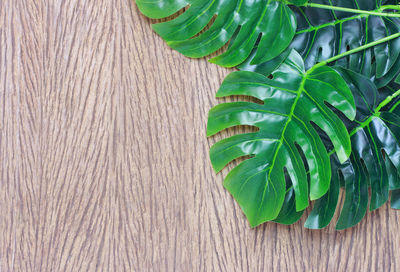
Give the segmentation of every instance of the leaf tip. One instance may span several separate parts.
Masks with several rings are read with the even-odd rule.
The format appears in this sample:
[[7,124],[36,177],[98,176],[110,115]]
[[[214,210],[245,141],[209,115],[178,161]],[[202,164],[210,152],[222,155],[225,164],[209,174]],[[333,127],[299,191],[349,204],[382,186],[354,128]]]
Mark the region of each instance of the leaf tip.
[[308,217],[304,225],[305,228],[310,229],[311,229],[315,230],[322,229],[326,226],[321,226],[319,223],[319,222],[318,218],[310,217]]
[[320,198],[320,197],[313,194],[310,194],[310,201],[314,201]]
[[250,227],[253,229],[257,227],[257,226],[261,224],[253,223],[249,221]]
[[342,226],[341,224],[340,227],[338,223],[335,228],[335,230],[339,231],[343,230],[347,228],[346,226]]
[[258,218],[250,218],[246,215],[248,221],[250,226],[252,229],[257,227],[266,222],[268,221],[263,221]]

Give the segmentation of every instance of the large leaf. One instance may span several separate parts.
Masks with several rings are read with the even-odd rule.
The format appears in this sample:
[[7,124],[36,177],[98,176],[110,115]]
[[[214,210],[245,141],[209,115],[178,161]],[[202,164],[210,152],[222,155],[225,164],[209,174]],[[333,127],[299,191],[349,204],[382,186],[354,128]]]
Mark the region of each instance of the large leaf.
[[[292,7],[297,19],[298,25],[295,36],[289,47],[296,49],[305,60],[306,70],[319,62],[350,50],[399,32],[400,30],[400,22],[399,18],[393,18],[374,16],[366,14],[360,14],[307,7]],[[384,79],[380,79],[380,86],[384,86],[394,78],[398,73],[400,69],[400,38],[399,38],[380,44],[372,48],[353,54],[348,57],[340,59],[336,64],[363,74],[369,77],[379,79],[388,74]],[[315,0],[310,2],[356,9],[381,11],[385,4],[397,4],[396,0],[385,0],[381,1],[371,0],[355,1],[357,0]],[[277,60],[272,60],[271,63],[265,63],[254,65],[253,59],[258,59],[253,53],[240,67],[241,70],[256,71],[264,73],[271,72],[267,67],[271,68],[275,65]]]
[[[226,177],[224,185],[238,202],[252,226],[278,218],[280,222],[282,218],[278,216],[284,203],[287,187],[285,181],[285,168],[293,186],[296,211],[304,210],[308,205],[308,194],[312,200],[320,198],[328,191],[331,175],[331,171],[328,153],[313,124],[323,130],[329,137],[341,162],[346,161],[351,151],[350,138],[343,123],[327,104],[331,105],[350,119],[355,118],[355,106],[351,92],[345,82],[335,70],[326,66],[316,66],[306,72],[303,60],[294,49],[274,73],[273,80],[254,72],[234,72],[227,76],[218,92],[217,97],[240,95],[252,96],[264,102],[262,104],[246,102],[223,103],[210,110],[206,135],[210,136],[230,127],[240,125],[258,126],[259,131],[253,133],[239,134],[217,142],[210,150],[210,156],[214,169],[218,172],[231,161],[242,156],[251,156],[232,170]],[[305,157],[310,177],[310,193],[308,189],[307,175],[302,157]],[[285,203],[290,206],[290,196]]]
[[[167,42],[169,46],[187,56],[195,58],[206,56],[216,51],[226,44],[231,38],[235,36],[226,52],[210,60],[210,61],[226,67],[232,67],[241,63],[248,57],[258,39],[258,50],[253,54],[258,62],[267,61],[275,57],[287,48],[295,33],[296,27],[296,19],[291,9],[285,4],[278,1],[268,0],[149,0],[137,0],[137,5],[143,14],[152,18],[165,18],[188,6],[182,14],[174,19],[153,25],[154,30]],[[209,29],[202,30],[211,23]]]
[[[397,99],[381,112],[375,111],[382,98],[375,85],[367,78],[348,70],[337,68],[341,75],[345,78],[353,92],[357,108],[357,115],[354,122],[346,124],[351,132],[352,152],[349,160],[341,165],[333,158],[332,173],[332,180],[341,180],[345,188],[345,199],[336,228],[343,229],[356,225],[364,216],[367,210],[369,199],[368,188],[371,188],[370,210],[375,210],[384,204],[388,199],[390,190],[396,190],[392,194],[392,207],[399,208],[400,201],[399,197],[400,181],[400,146],[399,142],[400,136],[400,107],[398,107]],[[306,223],[307,228],[324,228],[331,220],[337,205],[339,186],[339,182],[331,182],[331,186],[327,195],[317,201]],[[331,202],[327,203],[329,198]]]

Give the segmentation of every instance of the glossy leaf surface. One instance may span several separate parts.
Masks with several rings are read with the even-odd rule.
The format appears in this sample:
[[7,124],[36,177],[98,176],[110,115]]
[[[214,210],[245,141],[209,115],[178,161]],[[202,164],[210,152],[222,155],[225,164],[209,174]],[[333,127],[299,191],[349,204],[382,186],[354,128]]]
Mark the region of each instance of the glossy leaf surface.
[[[353,72],[339,68],[336,68],[347,81],[353,93],[357,108],[357,115],[355,121],[346,124],[351,132],[352,152],[349,160],[343,164],[339,164],[336,159],[332,164],[332,180],[341,179],[345,189],[345,199],[336,228],[341,229],[352,227],[362,220],[367,210],[369,199],[368,188],[371,188],[370,210],[375,210],[384,204],[388,199],[390,190],[396,190],[392,195],[392,204],[393,208],[399,208],[399,194],[396,189],[400,189],[400,179],[399,175],[400,165],[400,146],[398,140],[400,136],[400,117],[396,114],[399,110],[396,105],[396,100],[383,112],[376,112],[377,105],[383,100],[374,84],[367,78]],[[306,223],[306,228],[323,228],[331,221],[337,202],[326,204],[331,197],[327,194],[316,203]],[[331,182],[330,190],[339,191],[339,182]],[[314,222],[314,224],[307,224],[309,222]]]
[[[360,14],[309,7],[291,7],[296,15],[298,25],[295,36],[289,47],[297,50],[304,59],[306,69],[310,68],[317,63],[350,50],[399,32],[400,30],[400,22],[399,18],[393,18],[374,16],[366,14]],[[380,44],[372,48],[367,49],[338,60],[336,64],[362,74],[370,78],[374,78],[379,79],[386,75],[389,75],[380,81],[380,86],[384,86],[394,78],[400,70],[400,39],[399,38]],[[315,0],[310,2],[315,3],[363,10],[378,11],[382,11],[384,5],[390,5],[397,4],[395,0],[378,1],[372,0],[365,0],[361,1],[351,0]],[[254,65],[253,60],[253,53],[244,63],[239,66],[241,70],[253,71],[257,70],[264,74],[269,71],[264,68],[271,66],[271,63]],[[272,60],[272,66],[275,60]]]
[[331,163],[332,171],[332,177],[329,189],[327,193],[321,198],[315,201],[313,209],[307,219],[305,223],[306,228],[314,229],[318,229],[326,227],[330,222],[335,212],[339,197],[340,187],[340,178],[338,166],[339,164],[336,156],[332,156],[331,159],[332,165]]
[[[189,57],[197,58],[209,55],[222,47],[234,36],[226,52],[210,60],[212,62],[225,67],[232,67],[241,63],[247,58],[258,40],[258,49],[254,55],[254,62],[263,62],[274,58],[285,50],[294,36],[296,28],[296,17],[290,8],[281,2],[268,0],[181,0],[156,0],[152,1],[142,0],[137,0],[136,3],[143,14],[152,18],[165,18],[187,7],[183,13],[174,19],[153,25],[154,30],[166,41],[170,47]],[[205,29],[210,24],[209,28]]]
[[[260,100],[263,104],[248,102],[223,103],[210,110],[206,135],[211,136],[227,128],[240,125],[256,126],[260,130],[253,133],[239,134],[222,140],[213,145],[209,153],[214,169],[218,172],[234,159],[244,156],[251,156],[232,170],[226,177],[224,185],[237,200],[252,226],[277,218],[283,222],[283,218],[279,214],[285,201],[287,208],[294,200],[286,195],[285,168],[293,186],[295,198],[296,211],[304,210],[308,205],[308,195],[313,200],[322,197],[328,190],[331,177],[330,161],[327,151],[312,123],[324,131],[332,142],[340,161],[346,161],[351,152],[350,139],[344,124],[326,103],[328,103],[350,119],[355,118],[355,105],[351,92],[346,83],[335,70],[326,66],[316,67],[306,72],[303,61],[299,54],[294,49],[273,74],[273,79],[251,72],[234,72],[227,76],[218,92],[217,97],[240,95],[251,96]],[[307,174],[302,158],[303,153],[308,166],[310,178],[310,192],[308,192]]]

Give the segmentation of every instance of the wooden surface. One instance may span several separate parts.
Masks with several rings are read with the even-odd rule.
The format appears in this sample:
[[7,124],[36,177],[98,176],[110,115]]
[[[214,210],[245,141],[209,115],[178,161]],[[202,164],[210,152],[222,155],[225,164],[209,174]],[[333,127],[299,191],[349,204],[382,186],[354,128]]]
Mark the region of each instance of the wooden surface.
[[222,185],[224,174],[214,174],[208,158],[208,148],[216,139],[205,139],[207,111],[218,102],[214,95],[224,76],[231,72],[203,60],[191,60],[171,51],[151,29],[149,20],[140,15],[132,0],[60,0],[56,1],[18,0],[0,0],[0,271],[390,271],[400,271],[400,247],[399,214],[386,205],[378,211],[371,213],[356,227],[346,231],[335,232],[333,226],[320,232],[303,229],[304,220],[290,227],[269,223],[252,230],[238,206]]

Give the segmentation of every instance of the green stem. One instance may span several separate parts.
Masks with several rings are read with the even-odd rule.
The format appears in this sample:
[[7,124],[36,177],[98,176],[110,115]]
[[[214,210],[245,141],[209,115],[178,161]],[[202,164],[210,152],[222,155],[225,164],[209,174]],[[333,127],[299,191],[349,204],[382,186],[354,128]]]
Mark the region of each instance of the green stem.
[[[314,65],[311,69],[306,72],[310,73],[315,69],[319,67],[323,66],[342,58],[369,48],[396,38],[400,37],[400,33],[397,33],[386,37],[382,39],[377,40],[335,56]],[[371,11],[360,10],[348,8],[326,5],[311,3],[307,3],[303,6],[318,8],[348,12],[360,14],[364,14],[377,16],[396,17],[400,18],[400,14]],[[378,105],[373,114],[365,121],[356,128],[349,133],[350,137],[357,133],[361,129],[368,125],[376,116],[379,116],[380,112],[379,112],[383,107],[389,103],[396,97],[400,95],[400,89],[392,95],[388,97]],[[400,5],[387,5],[380,8],[381,11],[389,9],[396,10],[400,10]],[[400,104],[400,100],[391,108],[390,113]],[[335,148],[328,153],[329,157],[335,153]]]
[[[318,8],[333,10],[345,12],[356,13],[361,14],[365,14],[377,16],[394,17],[400,18],[400,14],[392,13],[388,13],[372,11],[354,9],[342,7],[327,5],[312,3],[307,3],[303,6],[308,7]],[[397,8],[393,8],[397,6],[393,6],[389,8],[386,9],[399,9]]]
[[323,66],[331,62],[333,62],[337,60],[347,56],[358,52],[369,48],[377,45],[391,40],[396,38],[400,37],[400,32],[399,32],[373,42],[368,43],[364,45],[351,50],[347,51],[343,53],[330,58],[317,64],[313,67],[312,68],[316,67],[315,68]]
[[[350,137],[351,137],[358,132],[358,131],[363,129],[371,123],[373,119],[379,116],[381,112],[380,111],[383,107],[390,103],[393,99],[400,95],[400,90],[397,90],[397,91],[390,96],[389,96],[379,104],[376,108],[374,112],[368,119],[361,123],[360,124],[359,126],[355,128],[349,133]],[[398,101],[391,109],[389,112],[392,112],[400,103],[400,101]],[[334,148],[330,153],[329,151],[329,156],[330,156],[335,153],[335,152]]]
[[[364,45],[335,56],[319,63],[318,63],[306,72],[310,73],[316,69],[316,68],[327,65],[328,63],[333,62],[339,59],[344,57],[358,52],[388,41],[396,38],[400,37],[400,33],[396,33],[396,34],[391,35],[379,40],[372,42],[368,43]],[[400,90],[398,90],[392,95],[387,98],[381,103],[380,104],[375,111],[374,115],[373,115],[364,122],[360,126],[356,128],[350,133],[350,137],[354,135],[358,130],[362,129],[371,122],[374,117],[376,117],[380,109],[390,102],[392,99],[399,95],[400,95]],[[335,150],[331,150],[333,151],[329,152],[329,156],[335,153]],[[399,103],[400,105],[400,100],[395,106],[396,107]]]
[[400,5],[384,5],[383,7],[382,5],[380,9],[381,11],[390,9],[393,10],[400,10]]
[[400,90],[396,91],[396,92],[389,96],[378,105],[374,111],[374,113],[366,120],[360,124],[361,125],[357,127],[352,130],[349,135],[350,135],[350,137],[357,133],[360,130],[364,128],[375,118],[379,116],[380,116],[380,110],[385,106],[390,103],[393,99],[400,95]]
[[397,91],[390,96],[388,96],[385,100],[381,102],[375,110],[375,114],[376,113],[380,112],[381,109],[388,104],[395,98],[400,95],[400,90]]
[[389,112],[393,112],[398,105],[400,105],[400,100],[397,102],[396,103],[389,111]]

